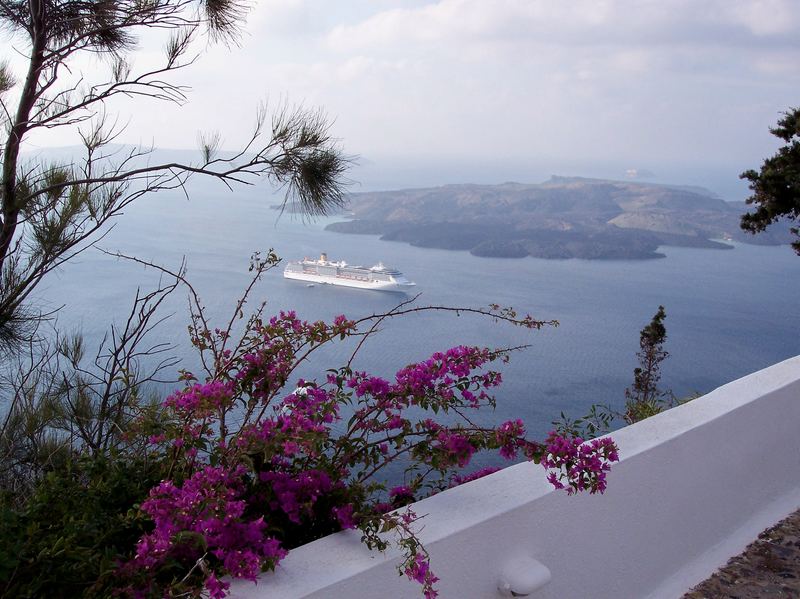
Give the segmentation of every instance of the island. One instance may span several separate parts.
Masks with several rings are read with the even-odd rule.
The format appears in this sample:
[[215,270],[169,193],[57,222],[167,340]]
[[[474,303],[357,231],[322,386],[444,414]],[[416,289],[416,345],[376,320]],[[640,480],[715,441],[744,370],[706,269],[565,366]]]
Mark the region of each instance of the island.
[[518,258],[529,256],[551,259],[571,258],[594,259],[646,259],[663,257],[660,246],[732,249],[726,240],[772,245],[790,243],[789,227],[774,226],[764,233],[754,236],[739,229],[739,218],[747,209],[745,202],[727,202],[703,188],[638,182],[554,176],[542,184],[505,183],[497,185],[457,184],[431,188],[355,193],[349,197],[348,220],[329,224],[325,229],[341,233],[380,235],[382,239],[407,242],[415,246],[468,251],[476,256]]

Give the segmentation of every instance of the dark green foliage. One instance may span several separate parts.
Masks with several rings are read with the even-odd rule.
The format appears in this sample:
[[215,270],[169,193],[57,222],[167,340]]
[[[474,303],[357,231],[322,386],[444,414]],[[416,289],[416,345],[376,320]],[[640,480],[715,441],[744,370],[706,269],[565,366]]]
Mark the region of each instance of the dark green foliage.
[[667,336],[663,322],[666,316],[663,306],[659,306],[658,310],[649,324],[640,331],[640,351],[636,354],[640,365],[634,369],[634,384],[625,390],[626,403],[624,418],[627,423],[637,422],[660,412],[671,403],[665,399],[671,396],[670,392],[661,391],[658,387],[660,380],[660,364],[670,355],[662,348]]
[[594,404],[588,413],[582,417],[573,419],[561,412],[559,420],[552,422],[557,433],[591,439],[605,434],[611,431],[614,420],[621,418],[628,424],[643,420],[676,405],[695,398],[694,396],[681,400],[676,399],[671,391],[661,391],[658,386],[661,377],[660,364],[670,355],[662,348],[667,337],[664,322],[666,315],[663,305],[659,307],[649,324],[640,331],[640,351],[636,354],[640,365],[634,369],[634,384],[625,390],[626,403],[624,412],[620,412],[608,404]]
[[620,415],[608,405],[593,404],[587,414],[582,417],[572,419],[562,411],[558,420],[552,422],[557,432],[562,435],[573,437],[580,437],[584,439],[592,439],[605,434],[611,431],[613,421]]
[[[148,424],[163,424],[149,384],[165,382],[159,373],[175,366],[169,345],[142,341],[163,318],[155,312],[182,277],[182,269],[172,274],[176,284],[137,294],[130,313],[120,315],[94,357],[86,355],[80,341],[57,334],[30,295],[48,274],[95,243],[129,204],[145,194],[182,189],[192,177],[208,177],[230,187],[267,178],[287,192],[287,202],[296,202],[305,214],[322,214],[343,204],[343,173],[349,161],[341,154],[322,113],[286,108],[268,120],[266,110],[259,111],[251,137],[235,152],[218,157],[219,135],[203,136],[200,161],[157,164],[146,147],[113,152],[107,147],[121,133],[126,117],[107,112],[116,95],[181,105],[186,101],[185,88],[172,77],[197,58],[209,41],[236,42],[251,3],[240,0],[17,0],[0,3],[0,34],[28,64],[19,74],[0,60],[0,125],[4,131],[0,149],[0,583],[1,597],[109,597],[118,561],[129,561],[144,530],[136,506],[166,473],[148,460]],[[83,149],[71,161],[57,164],[20,160],[33,131],[57,128],[73,132]],[[142,70],[132,59],[140,40],[152,41],[165,32],[163,60]]]
[[53,471],[41,480],[32,494],[22,506],[13,505],[10,497],[0,498],[0,597],[11,598],[108,597],[114,582],[114,571],[120,559],[129,559],[137,541],[146,529],[147,522],[134,508],[162,476],[159,464],[143,460],[133,461],[101,456],[93,458],[79,458],[62,471]]
[[[350,163],[328,131],[328,120],[319,112],[299,108],[278,110],[268,122],[265,109],[259,112],[250,138],[235,152],[217,156],[220,137],[213,134],[201,135],[201,161],[159,164],[147,158],[152,149],[109,150],[107,146],[121,134],[126,117],[106,111],[117,95],[181,105],[188,101],[185,86],[171,81],[178,71],[196,60],[205,34],[207,41],[236,42],[251,4],[242,0],[27,0],[0,3],[0,33],[13,40],[19,53],[27,58],[26,77],[16,77],[7,63],[0,61],[0,124],[4,131],[0,156],[0,352],[18,353],[26,342],[36,339],[36,324],[46,316],[30,304],[31,292],[50,272],[94,243],[129,204],[145,194],[180,189],[193,177],[213,178],[229,188],[267,178],[286,192],[286,203],[296,204],[304,214],[320,215],[343,206],[344,172]],[[36,129],[70,129],[84,148],[70,163],[48,165],[35,160],[25,164],[20,158],[30,136]],[[161,63],[145,70],[137,69],[133,56],[141,39],[154,39],[159,32],[168,34]],[[99,55],[96,68],[82,72],[74,63]]]
[[[286,202],[296,203],[304,214],[322,214],[343,205],[344,171],[349,164],[330,135],[326,118],[320,112],[284,108],[268,120],[265,109],[258,113],[252,135],[238,151],[218,156],[219,134],[202,136],[200,161],[158,164],[148,158],[150,149],[108,150],[127,118],[107,112],[116,95],[181,105],[187,100],[184,86],[172,80],[176,72],[195,61],[208,41],[236,42],[251,3],[240,0],[17,0],[0,3],[0,34],[28,64],[19,74],[0,60],[0,125],[4,131],[0,149],[0,597],[110,597],[114,588],[123,588],[117,564],[129,561],[146,527],[137,506],[167,473],[149,459],[148,427],[163,424],[150,384],[166,381],[158,374],[175,366],[169,345],[142,341],[163,318],[155,312],[182,277],[182,268],[173,275],[176,283],[136,295],[131,311],[120,315],[94,357],[86,355],[78,338],[60,336],[31,298],[34,290],[48,274],[95,243],[129,204],[145,194],[182,189],[192,177],[211,177],[229,188],[266,178],[286,191]],[[33,131],[57,128],[72,131],[83,148],[70,162],[54,164],[20,158]],[[165,32],[163,61],[142,71],[132,59],[140,40],[152,41]],[[319,536],[330,530],[299,531]]]
[[[777,127],[770,129],[771,133],[785,142],[775,155],[765,160],[759,171],[751,170],[742,173],[741,178],[749,180],[753,195],[747,199],[747,203],[757,205],[755,212],[744,214],[741,220],[742,229],[755,233],[765,230],[767,226],[783,217],[797,221],[800,216],[800,107],[786,112],[778,122]],[[791,244],[796,253],[800,256],[800,239]],[[791,230],[794,235],[800,236],[800,229],[794,226]]]

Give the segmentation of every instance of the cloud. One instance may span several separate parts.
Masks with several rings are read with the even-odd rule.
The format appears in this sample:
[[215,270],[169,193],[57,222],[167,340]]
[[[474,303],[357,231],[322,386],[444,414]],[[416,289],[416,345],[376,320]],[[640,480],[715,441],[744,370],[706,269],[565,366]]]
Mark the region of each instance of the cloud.
[[690,41],[705,45],[723,45],[764,42],[764,37],[775,36],[774,42],[797,47],[800,43],[794,35],[800,20],[800,4],[793,0],[762,0],[757,2],[742,0],[664,0],[660,1],[624,0],[574,0],[570,2],[554,2],[547,0],[442,0],[414,9],[397,8],[380,12],[356,23],[338,25],[328,35],[329,48],[336,50],[369,49],[376,50],[393,45],[406,46],[417,43],[506,42],[510,40],[523,40],[532,44],[554,43],[560,45],[684,43]]
[[745,27],[755,36],[790,35],[796,42],[798,26],[800,22],[800,12],[797,2],[790,0],[756,0],[757,1],[731,3],[730,11],[730,17],[733,22],[738,23]]
[[407,61],[403,60],[395,61],[377,60],[363,55],[358,55],[344,61],[344,62],[333,66],[332,72],[334,72],[339,82],[343,83],[347,83],[367,77],[385,76],[390,73],[397,74],[397,72],[405,69],[407,65]]
[[309,33],[309,26],[316,21],[309,18],[311,8],[306,0],[260,0],[252,6],[247,18],[248,28],[272,35],[286,36]]
[[263,0],[255,4],[240,48],[213,48],[178,78],[195,88],[190,105],[175,111],[137,111],[131,131],[164,145],[178,146],[195,137],[196,128],[218,127],[231,145],[247,137],[257,103],[264,98],[322,108],[336,120],[332,133],[344,140],[346,151],[371,156],[412,156],[417,160],[529,161],[572,159],[615,159],[627,165],[650,165],[661,173],[661,161],[695,162],[748,159],[743,168],[774,151],[768,129],[780,111],[796,105],[800,79],[800,2],[793,0],[518,0]]

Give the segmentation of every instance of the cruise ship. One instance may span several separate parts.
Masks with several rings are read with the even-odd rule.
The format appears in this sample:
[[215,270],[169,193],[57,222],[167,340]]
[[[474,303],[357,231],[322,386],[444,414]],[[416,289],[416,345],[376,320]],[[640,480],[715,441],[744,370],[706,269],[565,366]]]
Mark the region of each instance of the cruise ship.
[[370,290],[403,292],[416,285],[404,277],[400,271],[386,266],[379,262],[376,266],[368,267],[347,264],[345,261],[329,261],[326,253],[322,253],[318,260],[306,258],[298,261],[290,261],[285,268],[284,273],[285,278],[304,281],[310,284],[329,284]]

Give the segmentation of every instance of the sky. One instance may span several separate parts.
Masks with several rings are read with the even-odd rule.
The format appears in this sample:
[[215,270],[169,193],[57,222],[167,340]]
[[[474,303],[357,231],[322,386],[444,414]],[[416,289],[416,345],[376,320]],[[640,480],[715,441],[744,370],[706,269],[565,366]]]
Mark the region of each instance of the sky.
[[[592,174],[592,164],[623,175],[628,168],[676,177],[683,171],[708,169],[735,175],[758,164],[779,146],[768,130],[784,110],[800,105],[800,8],[798,0],[461,0],[418,1],[371,0],[257,0],[253,5],[238,47],[202,46],[200,59],[174,79],[191,87],[188,103],[181,107],[149,102],[118,106],[128,127],[118,140],[174,148],[195,148],[198,131],[219,131],[225,147],[233,149],[248,136],[259,102],[321,108],[333,122],[331,130],[347,154],[360,156],[363,165],[438,169],[450,176],[526,180],[542,169],[561,167],[561,174]],[[161,56],[161,41],[145,36],[133,64],[144,67]],[[36,143],[68,145],[77,139],[55,131]]]

